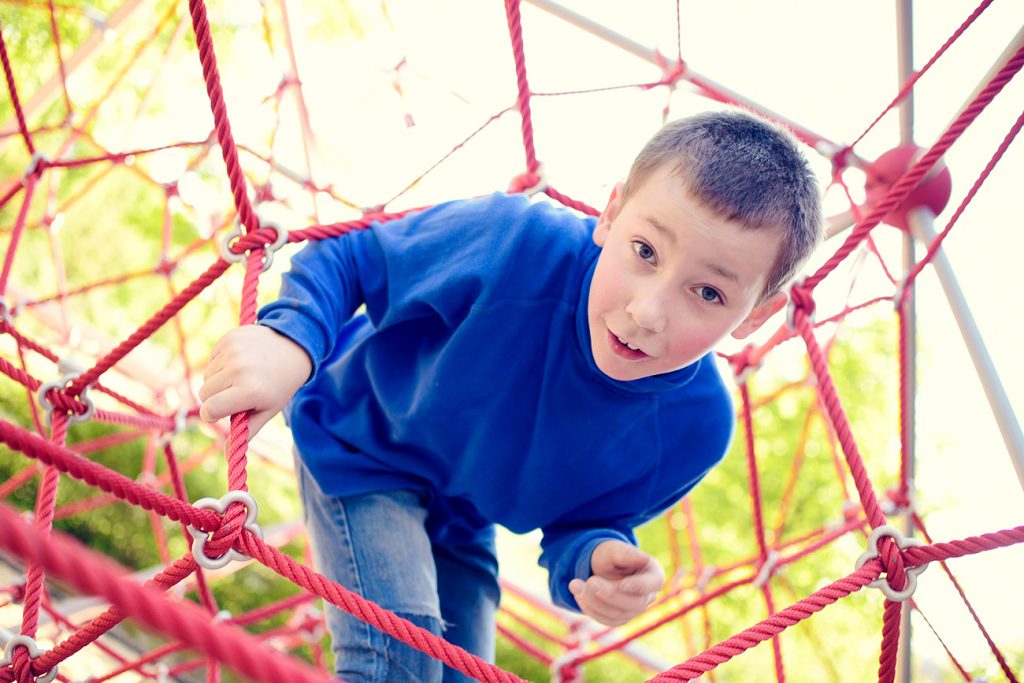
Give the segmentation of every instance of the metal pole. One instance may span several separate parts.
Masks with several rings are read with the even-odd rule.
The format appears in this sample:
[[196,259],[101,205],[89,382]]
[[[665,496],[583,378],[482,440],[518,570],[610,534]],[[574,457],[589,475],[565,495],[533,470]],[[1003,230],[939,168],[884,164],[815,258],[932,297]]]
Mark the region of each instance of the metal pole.
[[[904,323],[901,331],[903,348],[907,349],[906,360],[906,379],[902,389],[903,422],[906,426],[902,449],[909,489],[910,499],[914,499],[913,492],[916,462],[916,433],[917,339],[916,296],[912,287],[906,298],[903,311]],[[912,0],[896,0],[897,58],[897,88],[901,87],[912,77],[914,68]],[[912,675],[912,611],[906,603],[901,612],[900,646],[898,650],[896,677],[897,683],[910,683]],[[912,90],[899,105],[900,137],[901,144],[914,143],[914,101]],[[905,277],[915,266],[915,251],[914,236],[907,231],[903,238],[903,269]],[[902,521],[903,533],[908,538],[913,535],[914,527],[912,516],[909,511]]]
[[[1022,488],[1024,491],[1024,435],[987,349],[948,259],[941,247],[935,254],[931,262],[939,278],[972,360],[1001,433]],[[908,223],[915,236],[928,245],[937,238],[934,228],[934,216],[928,208],[920,207],[908,212]]]
[[[687,66],[680,78],[691,83],[706,94],[717,93],[736,103],[755,111],[789,128],[793,133],[813,146],[817,152],[830,159],[843,147],[769,109],[710,79]],[[676,60],[660,55],[657,51],[620,34],[593,20],[571,10],[552,0],[525,0],[529,3],[642,59],[660,67],[672,63]],[[851,153],[848,160],[854,164],[860,164],[861,160]]]
[[[960,115],[974,100],[978,95],[1008,62],[1024,45],[1024,26],[1022,26],[1010,41],[1005,49],[995,61],[983,78],[979,82],[974,91],[965,99],[964,103],[950,121],[950,126]],[[949,129],[948,124],[944,130]]]

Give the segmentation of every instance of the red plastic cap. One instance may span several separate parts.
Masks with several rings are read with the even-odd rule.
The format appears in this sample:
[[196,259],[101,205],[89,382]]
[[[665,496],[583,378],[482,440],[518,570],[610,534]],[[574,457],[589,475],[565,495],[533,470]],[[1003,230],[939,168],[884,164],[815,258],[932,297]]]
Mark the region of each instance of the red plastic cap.
[[[927,207],[935,216],[939,215],[946,206],[951,195],[951,173],[940,158],[933,167],[902,203],[893,209],[883,218],[883,222],[903,230],[908,230],[907,215],[910,210],[920,207]],[[920,159],[926,150],[912,144],[897,147],[882,154],[868,169],[865,184],[865,193],[868,206],[875,206],[884,199],[890,189],[909,168]]]

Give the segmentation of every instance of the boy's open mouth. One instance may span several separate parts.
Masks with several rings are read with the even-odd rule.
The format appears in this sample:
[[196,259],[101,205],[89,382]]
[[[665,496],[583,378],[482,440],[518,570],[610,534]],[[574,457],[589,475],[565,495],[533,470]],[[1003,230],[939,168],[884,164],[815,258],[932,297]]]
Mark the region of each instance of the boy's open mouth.
[[614,353],[623,358],[629,360],[639,360],[649,357],[644,351],[620,338],[609,330],[608,333],[608,343]]

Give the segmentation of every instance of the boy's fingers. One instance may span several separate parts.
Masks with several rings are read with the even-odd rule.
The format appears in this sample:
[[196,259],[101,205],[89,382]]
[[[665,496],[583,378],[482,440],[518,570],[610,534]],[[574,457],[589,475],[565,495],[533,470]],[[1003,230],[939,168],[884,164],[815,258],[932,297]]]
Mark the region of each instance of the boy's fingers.
[[220,372],[206,377],[198,392],[198,396],[201,401],[205,401],[219,393],[225,390],[231,386],[231,380],[226,373]]
[[591,563],[594,573],[611,578],[622,578],[641,571],[645,569],[652,558],[631,544],[616,540],[611,540],[599,545],[592,556]]
[[620,585],[620,590],[628,594],[635,595],[646,595],[652,593],[656,593],[661,589],[664,584],[664,574],[654,562],[649,569],[627,577],[621,580]]
[[620,568],[628,570],[636,570],[643,569],[650,562],[651,557],[637,548],[631,545],[624,543],[615,547],[614,558],[615,564]]
[[200,408],[200,417],[209,422],[214,422],[235,413],[246,411],[254,408],[248,392],[243,391],[236,387],[232,386],[210,396]]
[[583,594],[592,608],[608,615],[617,616],[625,615],[630,616],[638,613],[646,607],[646,593],[638,595],[623,592],[619,584],[597,576],[592,576],[586,582]]
[[217,374],[223,366],[224,358],[223,354],[215,353],[210,359],[204,371],[203,376],[204,380],[207,380]]

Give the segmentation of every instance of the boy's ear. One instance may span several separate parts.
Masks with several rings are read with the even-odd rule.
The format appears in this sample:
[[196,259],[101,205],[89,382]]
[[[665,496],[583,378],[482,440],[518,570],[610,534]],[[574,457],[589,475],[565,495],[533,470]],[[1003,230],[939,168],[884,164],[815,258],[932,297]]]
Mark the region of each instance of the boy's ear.
[[609,199],[605,208],[601,213],[597,224],[593,233],[593,240],[599,247],[603,247],[612,223],[616,217],[621,207],[622,195],[624,184],[620,180],[612,189]]
[[743,339],[757,330],[773,315],[783,308],[788,301],[788,294],[780,290],[763,302],[755,306],[747,317],[737,327],[731,334],[735,339]]

